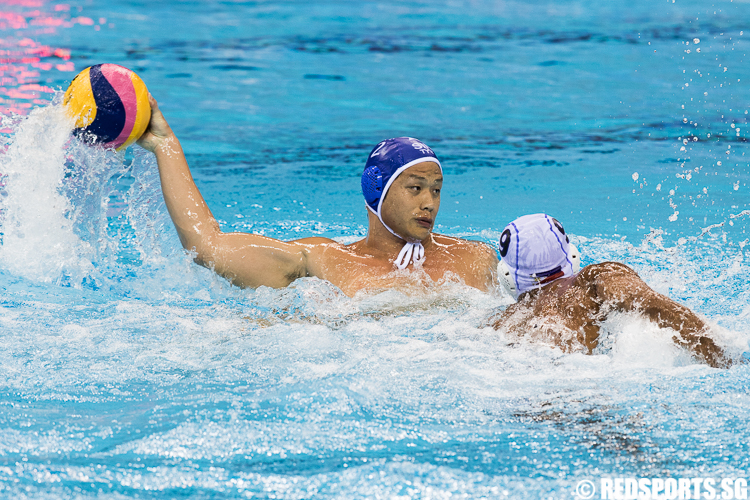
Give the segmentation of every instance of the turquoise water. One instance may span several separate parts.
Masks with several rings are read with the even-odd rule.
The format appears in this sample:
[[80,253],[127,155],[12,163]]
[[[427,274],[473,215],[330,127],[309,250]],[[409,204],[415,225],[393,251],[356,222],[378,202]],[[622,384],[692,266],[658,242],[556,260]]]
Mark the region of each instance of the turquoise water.
[[421,138],[438,153],[447,171],[437,231],[494,243],[509,219],[541,210],[560,218],[583,253],[583,264],[612,259],[632,265],[653,288],[695,309],[713,325],[717,339],[732,352],[746,351],[749,339],[747,150],[750,4],[736,1],[525,2],[101,2],[60,3],[20,0],[0,5],[2,142],[0,161],[0,339],[0,498],[574,498],[578,481],[613,477],[744,477],[748,468],[748,367],[710,370],[671,345],[668,334],[636,317],[618,316],[607,323],[605,341],[595,356],[570,354],[481,328],[482,318],[511,299],[451,284],[412,297],[393,291],[347,298],[326,282],[305,278],[282,290],[239,290],[192,263],[181,247],[162,202],[154,158],[137,147],[120,156],[71,142],[57,103],[76,71],[100,62],[120,63],[139,72],[181,139],[199,187],[224,228],[288,238],[322,235],[350,243],[366,233],[366,216],[358,182],[367,152],[382,138],[405,135]]

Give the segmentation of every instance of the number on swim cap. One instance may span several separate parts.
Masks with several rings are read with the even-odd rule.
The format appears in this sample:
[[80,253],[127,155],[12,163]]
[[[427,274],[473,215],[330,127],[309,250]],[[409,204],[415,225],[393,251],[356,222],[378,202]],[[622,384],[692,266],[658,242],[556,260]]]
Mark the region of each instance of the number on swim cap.
[[377,145],[370,156],[370,158],[372,158],[381,154],[380,150],[386,145],[387,141],[383,141]]
[[567,235],[566,234],[564,229],[562,225],[559,221],[554,218],[551,218],[551,219],[553,223],[557,228],[560,232],[560,233],[566,237],[566,243],[570,241]]
[[499,249],[501,257],[505,257],[508,253],[509,247],[511,240],[511,233],[510,229],[505,229],[500,238],[499,245]]

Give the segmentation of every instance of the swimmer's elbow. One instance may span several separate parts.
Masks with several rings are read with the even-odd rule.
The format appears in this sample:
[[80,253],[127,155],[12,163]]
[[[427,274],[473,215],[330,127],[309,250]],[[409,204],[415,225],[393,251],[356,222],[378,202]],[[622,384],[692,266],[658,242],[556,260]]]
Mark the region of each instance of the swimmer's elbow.
[[213,254],[216,254],[216,249],[220,244],[220,238],[222,233],[218,225],[208,224],[203,225],[197,224],[187,228],[182,228],[176,225],[179,238],[184,249],[197,255],[196,262],[210,261]]
[[218,259],[220,258],[219,245],[217,241],[213,238],[186,238],[180,237],[184,249],[193,256],[193,260],[198,264],[204,267],[210,268],[214,268]]
[[197,264],[212,270],[218,273],[216,262],[217,260],[215,252],[209,251],[204,247],[200,246],[183,246],[192,257],[194,262]]

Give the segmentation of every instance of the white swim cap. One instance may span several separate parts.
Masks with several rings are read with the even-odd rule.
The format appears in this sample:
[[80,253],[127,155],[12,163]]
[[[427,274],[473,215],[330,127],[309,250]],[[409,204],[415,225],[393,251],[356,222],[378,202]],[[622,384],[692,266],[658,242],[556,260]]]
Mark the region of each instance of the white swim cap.
[[499,244],[501,261],[497,271],[501,282],[515,298],[526,291],[543,286],[557,279],[570,276],[580,270],[580,259],[578,251],[570,242],[561,224],[555,219],[545,214],[533,214],[520,217],[509,224],[502,233]]

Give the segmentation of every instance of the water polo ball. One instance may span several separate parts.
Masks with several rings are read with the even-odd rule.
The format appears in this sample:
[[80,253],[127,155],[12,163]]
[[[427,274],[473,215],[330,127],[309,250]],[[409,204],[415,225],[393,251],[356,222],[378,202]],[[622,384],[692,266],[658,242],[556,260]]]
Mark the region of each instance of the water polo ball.
[[148,100],[148,90],[139,76],[127,68],[114,64],[98,64],[85,69],[74,78],[66,92],[63,101],[69,115],[76,120],[74,134],[91,144],[97,144],[121,150],[126,148],[140,137],[146,129],[150,119],[151,110]]

